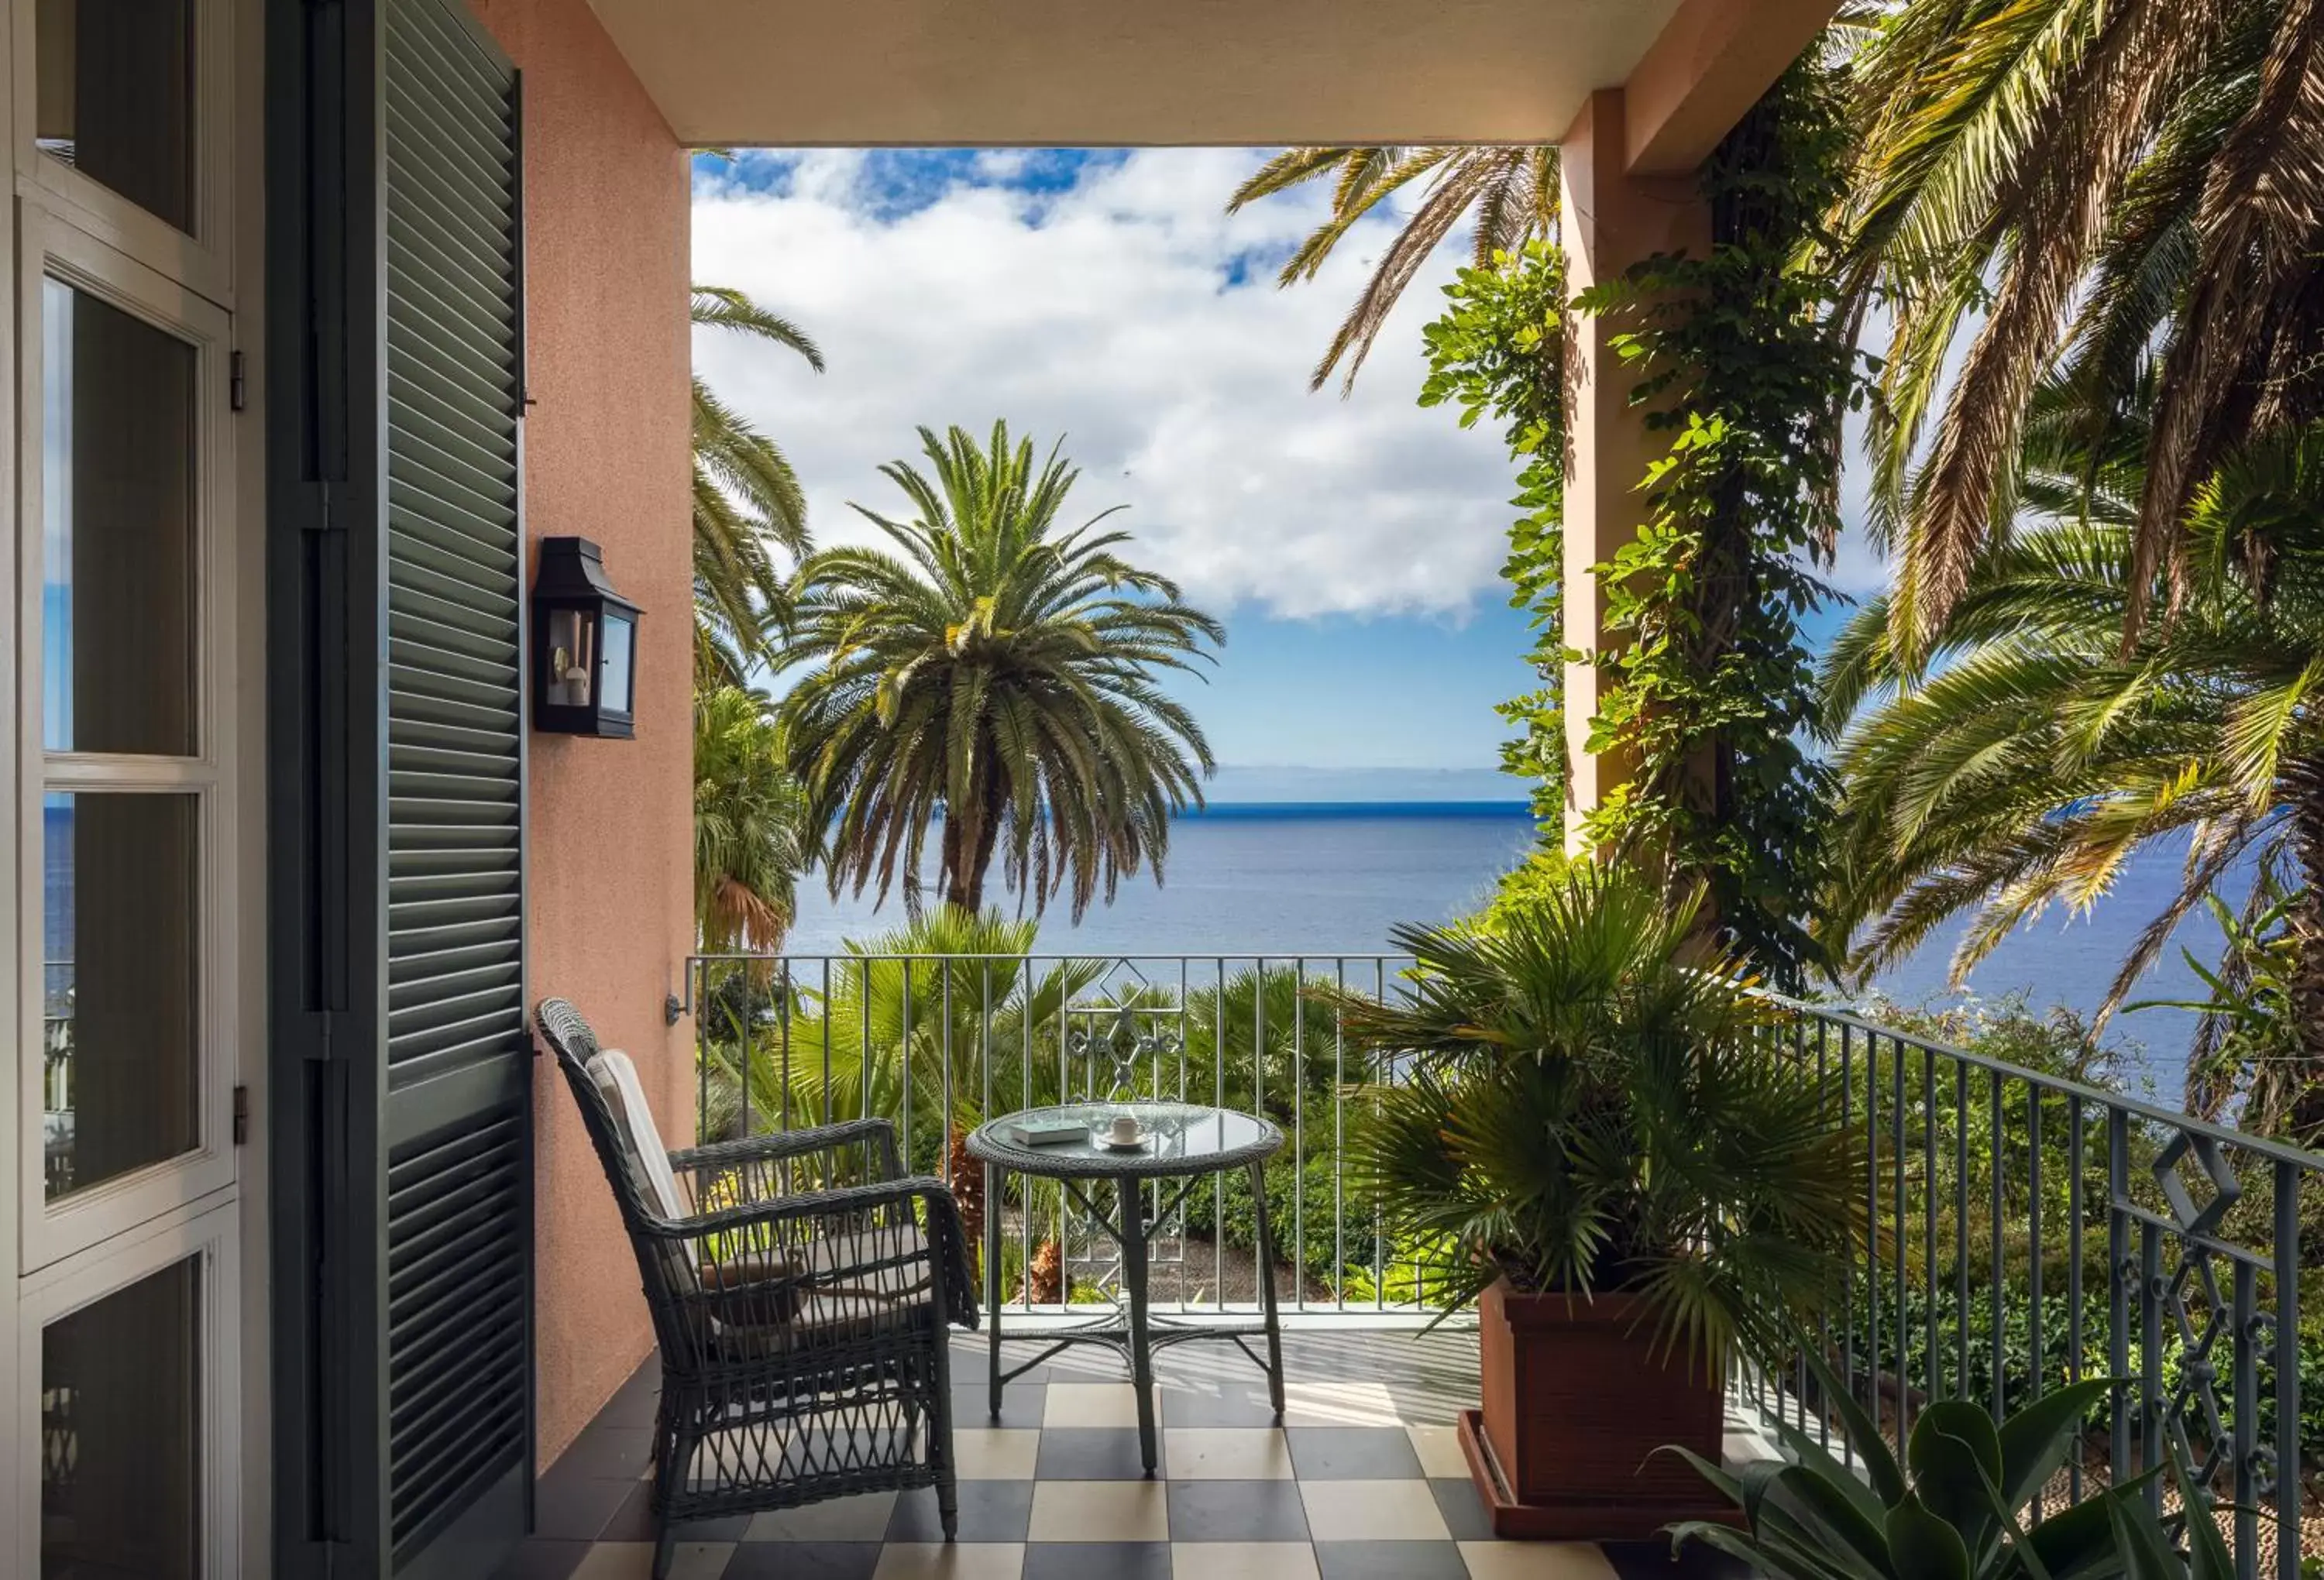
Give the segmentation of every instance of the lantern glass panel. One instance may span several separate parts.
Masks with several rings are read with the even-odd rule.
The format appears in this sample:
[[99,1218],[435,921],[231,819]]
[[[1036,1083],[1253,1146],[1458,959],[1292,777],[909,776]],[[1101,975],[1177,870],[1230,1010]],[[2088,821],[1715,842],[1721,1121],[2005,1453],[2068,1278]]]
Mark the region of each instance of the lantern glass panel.
[[549,615],[549,668],[548,699],[552,706],[591,707],[596,620],[590,612],[575,610],[552,610]]
[[608,712],[628,714],[632,712],[632,703],[633,648],[633,620],[609,611],[604,617],[603,653],[599,666],[602,678],[602,707]]

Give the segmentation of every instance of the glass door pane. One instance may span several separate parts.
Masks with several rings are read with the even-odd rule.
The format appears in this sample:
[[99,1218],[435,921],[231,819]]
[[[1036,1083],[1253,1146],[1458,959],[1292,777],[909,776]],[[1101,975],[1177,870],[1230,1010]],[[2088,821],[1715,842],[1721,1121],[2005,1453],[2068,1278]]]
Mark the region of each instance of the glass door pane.
[[194,230],[196,184],[195,0],[38,0],[36,17],[36,144],[47,157],[66,164],[182,231]]
[[198,953],[199,806],[192,794],[51,793],[44,799],[43,1129],[45,1197],[51,1201],[199,1146],[200,1055]]
[[40,1345],[41,1580],[193,1580],[202,1573],[201,1256],[179,1261],[46,1326]]
[[42,744],[51,752],[189,756],[196,752],[197,354],[192,344],[60,280],[42,282]]

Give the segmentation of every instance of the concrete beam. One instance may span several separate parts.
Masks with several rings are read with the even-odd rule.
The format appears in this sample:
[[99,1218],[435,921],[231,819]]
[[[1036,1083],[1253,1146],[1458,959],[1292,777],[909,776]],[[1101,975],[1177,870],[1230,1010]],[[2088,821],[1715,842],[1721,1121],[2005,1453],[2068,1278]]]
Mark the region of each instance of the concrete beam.
[[1838,10],[1837,0],[1684,0],[1627,78],[1623,128],[1627,170],[1639,176],[1680,175],[1697,170],[1721,139],[1814,40]]

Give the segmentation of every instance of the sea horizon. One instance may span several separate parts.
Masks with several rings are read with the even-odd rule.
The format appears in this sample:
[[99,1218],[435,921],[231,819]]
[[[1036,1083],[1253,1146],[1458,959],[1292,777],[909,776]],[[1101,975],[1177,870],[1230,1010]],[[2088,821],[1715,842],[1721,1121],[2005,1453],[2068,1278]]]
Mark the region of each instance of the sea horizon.
[[[1039,918],[1035,953],[1118,957],[1148,962],[1185,957],[1330,962],[1394,952],[1388,933],[1399,923],[1443,923],[1473,913],[1490,899],[1496,882],[1534,847],[1536,828],[1527,802],[1505,796],[1435,799],[1216,799],[1177,814],[1160,885],[1146,871],[1124,879],[1111,905],[1101,898],[1078,923],[1056,905]],[[2100,1006],[2134,934],[2165,902],[2180,877],[2178,854],[2154,847],[2130,862],[2113,893],[2087,918],[2048,917],[2011,933],[1956,991],[1948,984],[1950,957],[1967,923],[1951,923],[1875,979],[1857,1001],[1877,997],[1911,1009],[2018,1004],[2035,1015],[2063,1008],[2087,1020]],[[831,898],[818,870],[802,877],[797,920],[782,951],[797,958],[832,955],[905,925],[899,894],[875,908],[869,895]],[[2185,1049],[2197,1016],[2182,1008],[2156,1008],[2116,1015],[2103,1039],[2125,1075],[2163,1100],[2175,1101]],[[2190,916],[2130,997],[2133,1000],[2200,998],[2203,987],[2179,951],[2183,944],[2208,964],[2221,942],[2208,915]],[[996,892],[988,902],[1017,915],[1014,896]]]

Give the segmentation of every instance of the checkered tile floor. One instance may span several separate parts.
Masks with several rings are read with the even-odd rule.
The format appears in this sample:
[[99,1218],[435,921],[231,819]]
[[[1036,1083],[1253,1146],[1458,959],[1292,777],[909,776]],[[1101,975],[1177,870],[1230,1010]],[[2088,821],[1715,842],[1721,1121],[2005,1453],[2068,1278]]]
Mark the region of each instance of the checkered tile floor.
[[[1174,1347],[1158,1363],[1163,1450],[1155,1480],[1142,1475],[1132,1392],[1105,1351],[1070,1350],[1010,1386],[997,1424],[986,1410],[982,1337],[955,1346],[956,1446],[961,1465],[959,1541],[943,1545],[933,1492],[858,1496],[795,1511],[702,1523],[681,1530],[675,1580],[1709,1580],[1738,1571],[1702,1548],[1674,1562],[1665,1542],[1610,1546],[1495,1542],[1450,1424],[1476,1392],[1473,1334],[1305,1330],[1286,1335],[1286,1421],[1273,1423],[1262,1375],[1227,1344]],[[658,1373],[650,1360],[538,1484],[537,1533],[503,1572],[506,1580],[641,1580],[650,1574],[653,1535],[645,1476]]]

